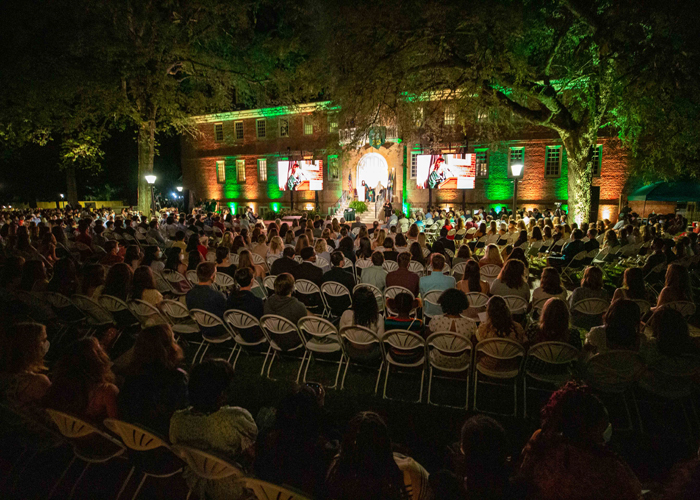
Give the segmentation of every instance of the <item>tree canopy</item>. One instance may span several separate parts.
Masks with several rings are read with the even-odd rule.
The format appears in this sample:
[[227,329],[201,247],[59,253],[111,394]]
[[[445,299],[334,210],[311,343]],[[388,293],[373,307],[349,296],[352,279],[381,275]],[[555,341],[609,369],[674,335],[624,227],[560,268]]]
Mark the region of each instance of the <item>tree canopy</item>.
[[[600,134],[618,135],[634,154],[638,171],[674,174],[697,166],[697,111],[700,107],[697,89],[698,45],[691,9],[681,1],[631,0],[498,0],[448,1],[388,0],[383,2],[330,0],[317,4],[321,24],[318,33],[326,50],[318,61],[327,68],[326,89],[334,101],[361,127],[367,127],[384,114],[396,116],[405,128],[415,124],[416,108],[431,109],[424,99],[438,94],[452,101],[457,120],[479,138],[500,137],[526,123],[545,127],[555,132],[563,142],[568,156],[570,209],[583,220],[589,218],[592,150]],[[438,121],[425,118],[416,132],[429,139],[439,139]]]

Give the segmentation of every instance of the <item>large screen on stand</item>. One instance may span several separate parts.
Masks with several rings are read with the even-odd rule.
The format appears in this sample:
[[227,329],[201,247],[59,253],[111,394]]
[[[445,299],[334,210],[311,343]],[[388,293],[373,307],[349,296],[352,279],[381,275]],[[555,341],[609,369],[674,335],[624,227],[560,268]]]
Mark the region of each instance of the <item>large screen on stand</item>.
[[280,190],[285,191],[319,191],[323,190],[323,161],[319,160],[315,161],[278,161],[278,182]]
[[474,155],[470,154],[447,154],[429,155],[417,155],[417,176],[416,174],[417,185],[419,189],[474,189],[475,183],[476,171],[474,161]]

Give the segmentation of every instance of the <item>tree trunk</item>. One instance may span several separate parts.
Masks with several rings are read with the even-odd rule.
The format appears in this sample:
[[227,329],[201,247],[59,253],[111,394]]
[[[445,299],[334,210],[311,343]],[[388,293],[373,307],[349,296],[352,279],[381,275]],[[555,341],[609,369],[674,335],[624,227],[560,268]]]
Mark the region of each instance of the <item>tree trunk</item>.
[[575,222],[580,226],[584,222],[591,222],[591,215],[595,221],[597,214],[590,214],[591,206],[592,168],[591,162],[592,156],[591,147],[596,141],[582,135],[573,135],[563,139],[564,145],[566,149],[568,165],[568,206],[569,222]]
[[78,197],[75,165],[69,161],[66,167],[67,201],[72,207],[76,207],[78,204]]
[[151,206],[151,192],[150,187],[145,178],[146,175],[152,175],[154,162],[155,150],[155,120],[150,120],[141,124],[138,133],[138,178],[137,209],[144,214],[150,214]]

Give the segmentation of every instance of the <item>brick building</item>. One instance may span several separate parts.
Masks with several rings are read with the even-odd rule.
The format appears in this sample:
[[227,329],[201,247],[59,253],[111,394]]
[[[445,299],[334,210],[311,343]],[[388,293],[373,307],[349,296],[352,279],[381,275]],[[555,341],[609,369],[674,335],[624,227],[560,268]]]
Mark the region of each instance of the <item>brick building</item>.
[[[284,107],[244,110],[196,117],[197,134],[182,137],[183,184],[198,199],[216,199],[238,213],[249,205],[262,214],[292,207],[301,210],[318,206],[323,214],[335,208],[344,191],[359,187],[364,179],[373,187],[377,181],[384,186],[393,178],[394,207],[400,207],[402,203],[424,209],[428,204],[459,208],[465,203],[468,208],[512,205],[513,181],[509,173],[511,162],[524,164],[522,179],[518,183],[518,206],[545,208],[554,206],[555,201],[567,205],[568,177],[566,152],[555,134],[544,128],[529,129],[521,138],[506,139],[494,144],[470,144],[465,150],[447,111],[444,116],[445,132],[440,153],[472,153],[476,169],[475,189],[419,189],[417,175],[417,155],[436,153],[435,145],[429,152],[411,137],[400,137],[396,127],[388,125],[384,144],[375,149],[366,141],[358,147],[347,147],[352,130],[340,128],[336,114],[327,110],[327,103],[312,103],[289,108]],[[599,218],[617,219],[620,196],[628,179],[627,157],[617,138],[600,138],[595,154],[594,189],[599,190]],[[279,188],[278,162],[319,161],[323,172],[323,189],[319,191],[284,191]],[[363,189],[358,189],[359,197],[364,198]]]

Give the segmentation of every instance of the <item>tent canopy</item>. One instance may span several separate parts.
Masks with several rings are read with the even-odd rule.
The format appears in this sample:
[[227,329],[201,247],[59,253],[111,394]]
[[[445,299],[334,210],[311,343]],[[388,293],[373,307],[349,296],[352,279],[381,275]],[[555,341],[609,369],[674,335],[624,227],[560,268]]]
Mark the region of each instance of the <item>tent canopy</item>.
[[680,202],[700,202],[700,184],[693,182],[658,182],[653,184],[641,187],[633,192],[628,196],[628,201],[657,201]]

